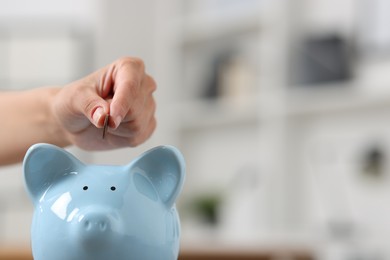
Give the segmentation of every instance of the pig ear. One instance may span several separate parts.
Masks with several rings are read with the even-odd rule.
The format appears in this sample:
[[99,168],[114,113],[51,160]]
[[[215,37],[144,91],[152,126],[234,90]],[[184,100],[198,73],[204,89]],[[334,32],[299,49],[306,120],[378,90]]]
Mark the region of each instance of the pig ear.
[[149,179],[160,198],[167,206],[169,208],[173,206],[177,197],[180,193],[185,179],[185,165],[183,156],[177,149],[171,146],[160,146],[146,152],[133,162],[130,169],[131,173],[140,173]]
[[25,156],[23,164],[25,184],[28,192],[34,203],[38,201],[47,189],[52,185],[60,178],[78,171],[83,165],[82,163],[69,153],[63,149],[53,145],[47,144],[35,144],[29,148]]

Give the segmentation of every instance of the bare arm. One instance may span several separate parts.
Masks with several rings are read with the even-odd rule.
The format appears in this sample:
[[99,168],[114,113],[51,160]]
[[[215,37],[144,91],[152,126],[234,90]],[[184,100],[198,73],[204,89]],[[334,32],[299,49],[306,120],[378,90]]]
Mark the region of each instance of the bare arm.
[[[120,59],[93,73],[80,80],[71,83],[63,87],[39,88],[27,91],[0,92],[0,166],[21,161],[28,147],[35,143],[44,142],[61,146],[74,145],[87,150],[103,150],[137,146],[150,137],[156,127],[155,112],[155,102],[153,96],[156,86],[153,78],[146,74],[142,60],[128,57]],[[110,114],[109,128],[106,138],[102,140],[102,130],[104,119],[106,114]]]
[[27,91],[7,92],[0,93],[0,118],[1,122],[0,131],[0,165],[4,165],[21,161],[26,151],[30,145],[39,142],[44,142],[56,144],[60,146],[65,146],[71,144],[63,130],[53,118],[53,112],[51,108],[51,104],[55,95],[59,92],[59,88],[41,88]]

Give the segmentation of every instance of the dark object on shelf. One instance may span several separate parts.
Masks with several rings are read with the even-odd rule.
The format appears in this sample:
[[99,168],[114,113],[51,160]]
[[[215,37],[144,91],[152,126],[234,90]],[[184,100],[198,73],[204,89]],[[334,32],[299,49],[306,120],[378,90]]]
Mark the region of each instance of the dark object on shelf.
[[375,178],[380,178],[385,174],[386,156],[384,151],[381,147],[377,146],[375,146],[367,150],[363,156],[363,166],[362,173],[368,176]]
[[215,225],[218,224],[218,209],[220,205],[222,199],[220,195],[216,194],[205,194],[193,199],[192,206],[194,213],[199,215],[204,222],[211,225]]
[[229,50],[215,55],[212,60],[210,66],[210,73],[209,78],[205,87],[203,97],[212,99],[217,98],[221,95],[222,88],[223,88],[221,80],[221,71],[225,64],[227,64],[230,60],[232,56],[233,52]]
[[295,76],[294,84],[302,85],[326,83],[345,81],[351,78],[351,72],[349,54],[348,55],[349,50],[345,40],[341,37],[337,35],[330,35],[325,37],[315,38],[309,38],[304,41],[302,50],[297,55],[298,67],[293,68],[294,78]]

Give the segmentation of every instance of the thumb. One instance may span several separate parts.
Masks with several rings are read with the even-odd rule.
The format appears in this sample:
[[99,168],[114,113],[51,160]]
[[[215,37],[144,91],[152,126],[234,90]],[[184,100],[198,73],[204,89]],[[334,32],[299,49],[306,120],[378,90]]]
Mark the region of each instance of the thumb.
[[89,119],[92,124],[99,128],[103,127],[104,121],[106,114],[109,114],[109,103],[98,95],[93,96],[95,97],[90,97],[88,101],[86,101],[86,104],[85,108],[83,112],[85,116]]
[[94,111],[90,120],[92,124],[99,128],[104,126],[105,117],[108,113],[106,109],[102,106],[98,106]]

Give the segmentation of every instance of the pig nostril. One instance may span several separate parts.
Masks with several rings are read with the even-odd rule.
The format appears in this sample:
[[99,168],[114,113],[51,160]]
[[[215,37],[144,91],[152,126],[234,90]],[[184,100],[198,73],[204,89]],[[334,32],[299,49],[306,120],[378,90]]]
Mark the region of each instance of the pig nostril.
[[99,231],[103,232],[107,230],[109,226],[109,225],[108,221],[103,219],[101,220],[89,220],[91,219],[83,221],[83,229],[88,232],[93,231]]
[[84,186],[83,189],[84,191],[88,190],[88,186]]
[[101,231],[105,231],[107,227],[107,226],[106,222],[100,222],[99,225]]
[[91,225],[90,221],[85,221],[84,224],[85,229],[88,230],[90,229]]
[[110,189],[113,191],[117,190],[116,189],[115,185],[114,187],[113,185]]

